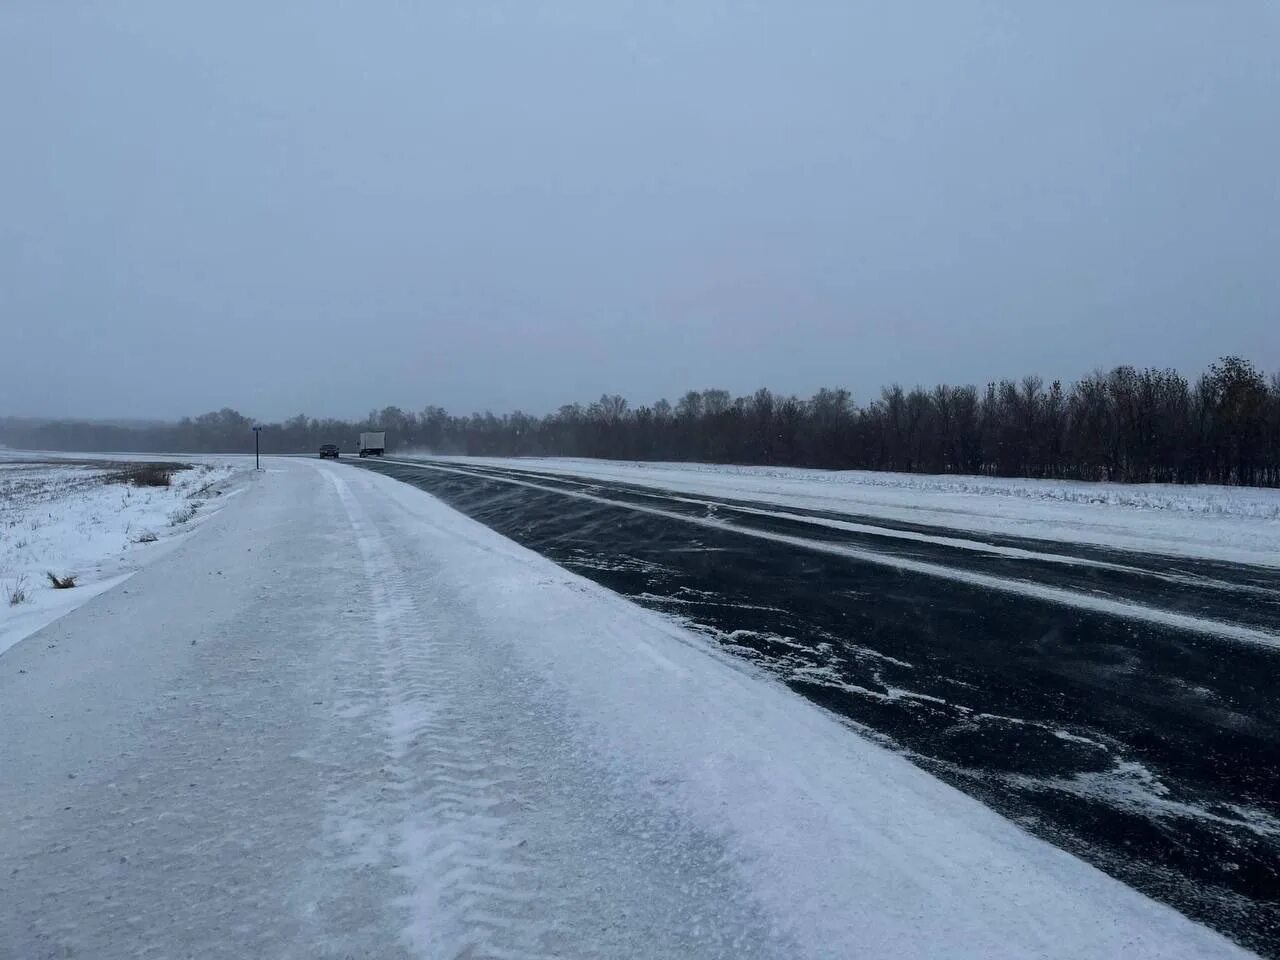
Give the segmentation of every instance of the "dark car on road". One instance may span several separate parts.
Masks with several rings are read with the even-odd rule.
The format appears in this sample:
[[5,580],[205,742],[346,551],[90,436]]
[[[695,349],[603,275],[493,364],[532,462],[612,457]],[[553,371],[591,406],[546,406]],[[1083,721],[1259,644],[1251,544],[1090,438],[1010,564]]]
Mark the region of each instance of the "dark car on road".
[[339,447],[335,444],[331,443],[321,444],[319,451],[319,458],[324,458],[331,457],[335,459],[339,459]]

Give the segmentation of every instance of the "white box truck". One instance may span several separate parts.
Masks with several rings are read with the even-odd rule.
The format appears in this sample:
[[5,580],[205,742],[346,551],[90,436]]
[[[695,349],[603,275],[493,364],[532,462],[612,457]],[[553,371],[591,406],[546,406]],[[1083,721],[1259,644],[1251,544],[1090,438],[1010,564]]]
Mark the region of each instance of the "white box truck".
[[359,456],[363,458],[372,455],[383,456],[385,448],[385,432],[362,432],[359,436]]

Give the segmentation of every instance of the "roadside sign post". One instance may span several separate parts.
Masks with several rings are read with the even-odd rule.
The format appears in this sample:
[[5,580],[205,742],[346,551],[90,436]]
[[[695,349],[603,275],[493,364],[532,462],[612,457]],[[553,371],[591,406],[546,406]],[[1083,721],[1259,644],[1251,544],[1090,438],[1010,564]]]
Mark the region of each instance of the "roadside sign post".
[[255,470],[260,470],[259,440],[261,428],[261,426],[253,426],[252,429],[255,436]]

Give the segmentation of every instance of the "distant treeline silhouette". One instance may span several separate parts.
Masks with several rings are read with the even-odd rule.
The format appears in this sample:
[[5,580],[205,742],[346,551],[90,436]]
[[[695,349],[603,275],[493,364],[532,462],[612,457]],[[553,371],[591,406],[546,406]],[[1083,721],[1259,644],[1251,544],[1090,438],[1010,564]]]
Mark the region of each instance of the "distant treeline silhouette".
[[[872,401],[859,406],[844,389],[822,389],[807,401],[762,390],[736,399],[724,390],[689,391],[673,405],[665,400],[633,409],[622,396],[606,395],[585,406],[573,403],[542,417],[522,413],[455,416],[434,405],[414,414],[391,406],[357,421],[297,417],[263,427],[263,448],[271,452],[314,452],[322,442],[335,442],[351,453],[360,430],[387,430],[388,449],[491,456],[550,455],[645,460],[666,460],[1133,482],[1211,483],[1280,486],[1280,374],[1268,379],[1246,360],[1227,356],[1191,383],[1176,371],[1122,367],[1088,376],[1067,388],[1034,376],[985,386],[887,387]],[[251,419],[225,408],[169,425],[119,426],[89,422],[0,420],[0,442],[13,447],[67,451],[242,452],[252,449]]]

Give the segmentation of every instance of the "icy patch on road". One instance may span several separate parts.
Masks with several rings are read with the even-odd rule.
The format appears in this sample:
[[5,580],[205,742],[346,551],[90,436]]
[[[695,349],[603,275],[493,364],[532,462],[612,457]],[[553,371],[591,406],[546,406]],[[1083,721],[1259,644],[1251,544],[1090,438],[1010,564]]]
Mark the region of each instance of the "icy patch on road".
[[1169,787],[1152,771],[1137,761],[1117,760],[1111,768],[1101,771],[1088,771],[1068,777],[1052,778],[1008,777],[1008,781],[1024,788],[1054,790],[1098,801],[1119,809],[1126,809],[1154,819],[1177,818],[1205,821],[1232,828],[1242,828],[1262,837],[1280,836],[1280,820],[1264,811],[1235,804],[1212,808],[1204,805],[1184,802],[1171,797]]
[[660,575],[671,571],[659,564],[627,556],[606,557],[580,549],[574,549],[565,562],[584,569],[592,569],[605,572],[627,572]]
[[[744,629],[724,630],[676,618],[678,622],[792,685],[836,691],[844,695],[905,708],[937,708],[953,718],[936,749],[942,756],[918,757],[927,766],[937,764],[965,778],[996,780],[1022,790],[1063,792],[1152,819],[1183,818],[1248,830],[1260,836],[1280,836],[1280,820],[1262,810],[1229,805],[1203,805],[1172,798],[1168,787],[1145,766],[1118,753],[1119,745],[1036,721],[977,710],[962,703],[888,682],[874,663],[878,658],[907,669],[912,666],[869,649],[843,644],[839,652],[845,658],[871,661],[863,681],[848,679],[848,666],[834,662],[836,652],[829,643],[807,644],[785,636]],[[975,747],[989,752],[996,744],[1011,766],[1004,771],[961,758]],[[1040,765],[1075,771],[1055,776],[1018,772],[1019,766],[1034,759]],[[876,741],[906,756],[915,755],[887,734],[877,733]],[[841,720],[863,733],[868,729],[865,724],[837,714]],[[1039,745],[1035,751],[1026,747],[1029,739]]]
[[[11,458],[0,463],[0,653],[87,600],[121,582],[142,565],[157,557],[207,511],[206,503],[217,496],[215,489],[233,470],[226,464],[200,464],[175,471],[169,487],[136,486],[121,478],[126,463],[23,461]],[[75,579],[73,589],[55,589],[48,574]]]

